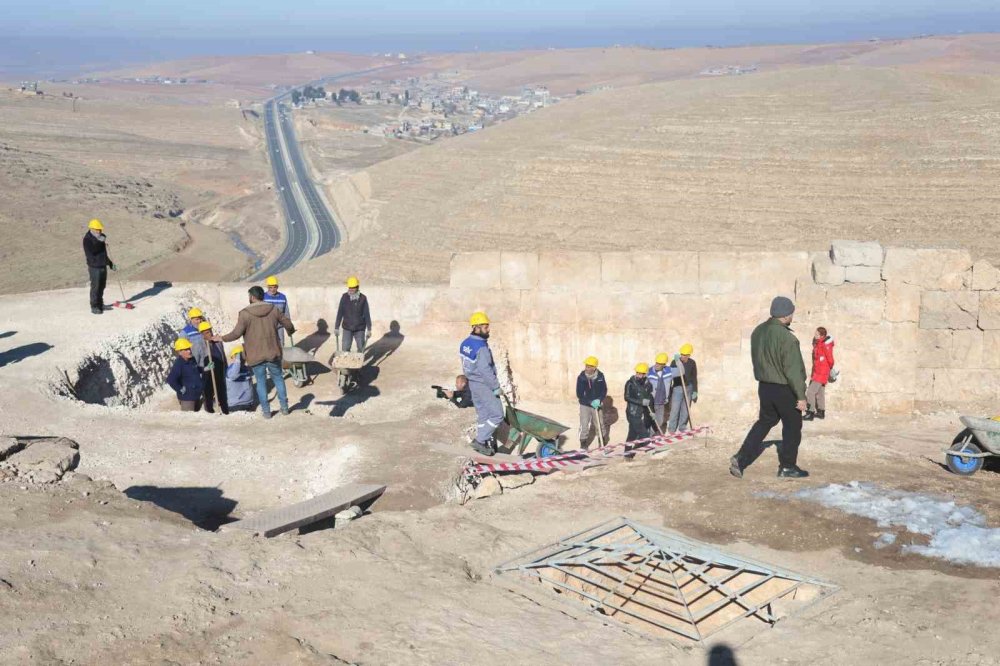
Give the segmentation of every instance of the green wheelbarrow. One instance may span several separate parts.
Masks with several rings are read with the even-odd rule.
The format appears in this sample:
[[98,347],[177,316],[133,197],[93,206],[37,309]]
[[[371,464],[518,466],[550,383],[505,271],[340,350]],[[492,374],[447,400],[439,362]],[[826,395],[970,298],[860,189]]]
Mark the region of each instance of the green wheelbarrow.
[[536,458],[543,458],[559,453],[559,444],[558,439],[569,427],[541,416],[515,408],[508,402],[505,395],[505,421],[509,427],[509,442],[517,447],[517,454],[523,456],[525,449],[532,440],[537,441]]

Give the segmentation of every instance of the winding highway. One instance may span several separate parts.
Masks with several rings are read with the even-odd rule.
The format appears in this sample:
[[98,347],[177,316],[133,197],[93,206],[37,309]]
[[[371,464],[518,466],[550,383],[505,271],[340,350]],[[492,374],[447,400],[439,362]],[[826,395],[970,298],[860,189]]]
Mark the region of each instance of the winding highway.
[[[250,278],[255,281],[269,275],[278,274],[288,270],[303,260],[317,257],[339,246],[341,234],[334,217],[311,177],[295,133],[291,112],[283,101],[291,96],[290,90],[264,102],[264,122],[267,150],[272,169],[276,189],[285,218],[286,244],[282,251],[273,262]],[[386,68],[379,68],[347,73],[315,82],[307,85],[323,85],[337,80],[365,75]]]

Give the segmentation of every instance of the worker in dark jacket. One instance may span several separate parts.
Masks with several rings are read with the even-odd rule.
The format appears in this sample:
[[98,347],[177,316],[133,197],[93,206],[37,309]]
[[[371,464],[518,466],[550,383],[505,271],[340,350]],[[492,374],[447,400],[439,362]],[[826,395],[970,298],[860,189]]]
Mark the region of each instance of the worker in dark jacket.
[[176,340],[173,346],[177,356],[167,378],[167,383],[175,392],[182,411],[198,411],[201,406],[203,392],[202,373],[192,354],[190,341],[183,337]]
[[[670,433],[674,433],[680,428],[687,429],[690,422],[688,410],[688,399],[692,403],[696,402],[698,398],[697,364],[691,356],[693,352],[693,346],[689,343],[685,343],[671,364],[674,374],[671,391],[669,416],[667,428]],[[685,397],[685,387],[687,392]]]
[[[347,291],[341,297],[335,321],[335,334],[342,346],[342,351],[351,351],[352,341],[356,342],[357,351],[364,351],[367,340],[371,336],[372,324],[367,297],[360,292],[358,278],[352,276],[347,281]],[[340,330],[343,330],[343,337],[340,341],[341,335]]]
[[222,414],[228,415],[229,411],[226,378],[226,357],[223,343],[213,341],[214,332],[211,323],[203,320],[198,326],[198,330],[206,344],[207,353],[206,362],[202,367],[205,398],[205,410],[210,413],[214,413],[214,404],[217,399]]
[[580,448],[586,450],[592,426],[598,431],[598,437],[602,444],[607,444],[608,430],[604,425],[606,419],[601,418],[600,412],[607,394],[607,385],[604,375],[598,368],[598,358],[591,356],[584,360],[585,365],[584,370],[578,375],[576,387],[576,394],[579,403],[580,419]]
[[626,416],[629,427],[626,441],[629,442],[648,438],[653,424],[650,412],[653,399],[653,390],[647,378],[649,368],[647,363],[638,363],[635,368],[635,374],[625,383],[624,396],[626,404]]
[[755,328],[751,336],[751,355],[755,378],[759,381],[758,392],[760,406],[759,417],[748,433],[738,453],[731,458],[730,473],[740,479],[744,471],[762,452],[764,438],[780,420],[782,424],[782,442],[778,449],[779,463],[778,477],[804,478],[809,474],[797,466],[797,456],[801,437],[802,417],[806,407],[806,372],[798,340],[789,328],[796,307],[790,299],[780,296],[773,299],[769,319]]
[[108,269],[116,270],[115,266],[109,257],[107,251],[107,240],[102,222],[97,219],[91,219],[88,225],[88,231],[83,238],[83,247],[88,268],[90,284],[90,306],[93,314],[103,314],[104,309],[103,294],[106,286]]

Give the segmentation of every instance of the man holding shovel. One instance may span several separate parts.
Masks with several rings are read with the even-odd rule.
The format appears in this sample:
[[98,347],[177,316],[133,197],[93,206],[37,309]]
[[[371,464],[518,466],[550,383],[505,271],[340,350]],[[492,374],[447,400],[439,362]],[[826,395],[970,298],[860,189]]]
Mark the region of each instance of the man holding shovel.
[[225,368],[226,370],[226,357],[223,343],[212,341],[213,331],[211,323],[203,320],[197,327],[205,342],[207,349],[207,360],[203,368],[204,372],[207,377],[205,381],[205,410],[210,413],[214,413],[214,400],[217,398],[221,413],[227,416],[229,412]]
[[463,371],[467,377],[477,415],[476,433],[471,445],[477,452],[491,457],[496,451],[495,432],[505,417],[500,397],[501,391],[494,361],[488,342],[490,331],[490,322],[488,316],[480,311],[472,314],[470,318],[471,334],[460,344],[460,355]]
[[602,372],[598,370],[598,359],[592,355],[584,360],[585,368],[579,375],[577,379],[576,392],[580,408],[580,449],[586,449],[592,425],[594,426],[599,443],[603,446],[607,444],[608,432],[604,425],[601,412],[604,401],[607,395],[607,386],[605,378]]
[[671,433],[676,432],[679,428],[686,429],[691,425],[690,412],[690,406],[697,401],[698,393],[697,364],[691,356],[693,352],[693,346],[689,343],[685,343],[680,349],[671,366],[674,374],[670,399],[670,411],[667,430]]
[[107,247],[107,240],[102,222],[97,219],[91,219],[88,225],[88,231],[83,238],[83,247],[88,268],[90,284],[90,305],[92,314],[103,314],[104,308],[103,294],[106,286],[108,269],[117,270],[114,264],[108,256]]
[[653,400],[652,388],[647,378],[649,368],[647,363],[638,363],[635,368],[635,374],[626,381],[624,392],[624,398],[626,402],[626,416],[629,427],[626,442],[649,438],[653,422],[651,407]]
[[666,425],[666,407],[672,388],[672,379],[673,375],[668,354],[659,352],[655,358],[655,362],[647,377],[653,390],[653,402],[654,422],[658,431],[662,434],[662,430]]

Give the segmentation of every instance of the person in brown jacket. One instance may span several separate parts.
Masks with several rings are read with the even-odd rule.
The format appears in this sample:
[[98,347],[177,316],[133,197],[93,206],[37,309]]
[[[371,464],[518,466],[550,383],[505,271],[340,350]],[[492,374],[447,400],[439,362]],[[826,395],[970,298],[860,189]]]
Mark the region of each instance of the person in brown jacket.
[[272,418],[267,395],[266,383],[268,374],[275,386],[282,414],[286,416],[289,412],[286,388],[281,367],[282,349],[277,330],[279,324],[290,336],[296,332],[291,321],[274,305],[264,302],[264,293],[262,287],[254,286],[249,289],[249,305],[240,311],[236,325],[230,333],[212,338],[213,341],[230,342],[242,337],[246,364],[252,371],[255,379],[258,398],[263,411],[264,419]]

